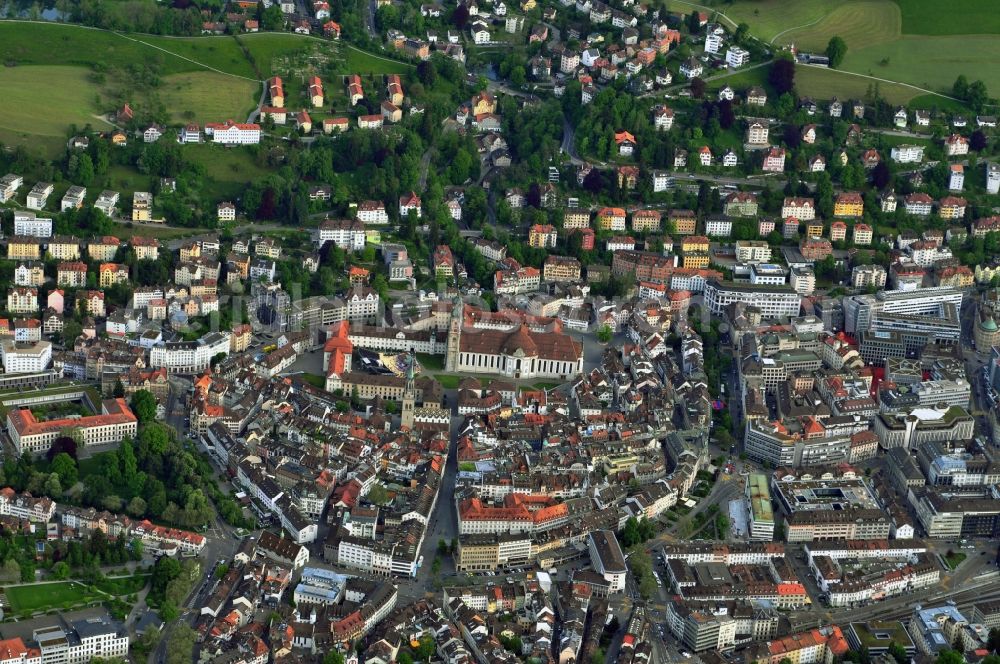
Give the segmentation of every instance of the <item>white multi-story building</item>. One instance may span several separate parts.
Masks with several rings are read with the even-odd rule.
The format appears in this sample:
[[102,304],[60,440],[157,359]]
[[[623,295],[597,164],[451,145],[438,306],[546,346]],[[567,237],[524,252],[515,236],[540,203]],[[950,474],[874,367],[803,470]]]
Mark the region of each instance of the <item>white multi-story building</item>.
[[729,304],[740,303],[758,307],[765,318],[791,317],[799,315],[801,307],[801,296],[788,286],[765,286],[724,283],[713,278],[706,282],[704,292],[704,301],[709,310],[716,315],[720,315]]
[[767,145],[769,138],[769,123],[765,120],[751,120],[747,128],[746,137],[747,143],[755,145]]
[[261,136],[261,128],[259,124],[253,123],[235,123],[229,120],[224,123],[206,123],[205,128],[205,135],[211,137],[213,142],[231,145],[238,144],[244,145],[259,144]]
[[670,174],[666,171],[653,171],[651,175],[653,187],[653,192],[656,193],[662,192],[668,190],[670,181]]
[[46,341],[22,342],[7,339],[0,342],[0,357],[3,363],[3,370],[5,374],[36,373],[46,370],[50,365],[52,360],[52,344]]
[[154,346],[150,349],[150,367],[155,368],[165,367],[170,373],[199,373],[209,368],[213,357],[219,354],[229,354],[231,343],[229,332],[212,332],[195,341],[189,342],[168,342]]
[[13,200],[18,190],[23,184],[23,177],[15,174],[8,174],[0,178],[0,203],[7,203]]
[[754,263],[750,265],[750,283],[754,285],[783,285],[787,282],[788,272],[783,266],[765,263]]
[[988,193],[993,194],[1000,193],[1000,165],[992,163],[988,163],[986,169],[986,189]]
[[385,224],[389,223],[389,219],[386,208],[384,203],[380,201],[363,201],[357,205],[357,220],[366,224]]
[[[32,634],[32,641],[37,644],[37,651],[41,653],[37,660],[40,664],[76,664],[97,660],[125,659],[128,655],[129,639],[127,630],[121,625],[100,616],[83,620],[77,620],[67,623],[63,621],[50,627],[35,629]],[[28,658],[24,660],[26,664],[32,661],[30,652]]]
[[750,56],[749,52],[737,46],[733,46],[727,51],[726,58],[727,65],[732,68],[737,68],[750,63]]
[[877,265],[860,265],[854,267],[852,271],[852,287],[862,289],[871,287],[882,288],[885,286],[887,278],[887,271],[883,266]]
[[87,191],[85,187],[72,185],[66,191],[61,201],[60,210],[64,212],[68,210],[81,208],[85,199]]
[[920,145],[899,145],[891,148],[890,156],[892,160],[901,163],[917,163],[923,160],[924,147]]
[[964,188],[964,166],[961,164],[954,164],[950,166],[949,183],[948,187],[950,191],[959,192]]
[[809,198],[799,198],[789,197],[784,199],[781,216],[785,219],[794,218],[800,221],[809,221],[814,220],[816,215],[814,200]]
[[48,199],[54,191],[54,185],[46,182],[38,182],[33,187],[27,196],[26,205],[29,209],[36,210],[40,210],[44,208]]
[[765,263],[771,260],[772,254],[770,246],[767,242],[761,241],[738,241],[735,243],[736,253],[736,259],[738,263]]
[[20,236],[28,236],[46,238],[52,236],[52,226],[53,222],[51,218],[38,217],[35,212],[27,211],[16,211],[14,214],[14,234]]
[[100,192],[97,199],[93,206],[108,217],[114,217],[115,213],[120,197],[119,191],[105,190]]
[[7,415],[7,432],[19,455],[25,452],[37,455],[46,452],[57,439],[71,429],[78,434],[83,445],[96,448],[120,443],[123,438],[136,436],[137,429],[137,419],[124,399],[108,399],[103,402],[101,414],[96,415],[38,421],[29,408],[12,408]]
[[588,535],[588,550],[592,566],[609,583],[609,593],[618,593],[624,591],[628,570],[624,556],[616,537],[613,532],[606,530],[595,530]]
[[364,249],[366,236],[363,224],[359,221],[346,220],[326,220],[320,224],[317,237],[317,243],[320,248],[327,242],[332,242],[342,249],[353,251],[359,251]]
[[236,207],[232,202],[226,201],[218,204],[217,209],[217,217],[218,221],[234,221],[236,217]]
[[706,235],[712,237],[729,237],[732,232],[733,221],[727,217],[710,217],[706,222]]

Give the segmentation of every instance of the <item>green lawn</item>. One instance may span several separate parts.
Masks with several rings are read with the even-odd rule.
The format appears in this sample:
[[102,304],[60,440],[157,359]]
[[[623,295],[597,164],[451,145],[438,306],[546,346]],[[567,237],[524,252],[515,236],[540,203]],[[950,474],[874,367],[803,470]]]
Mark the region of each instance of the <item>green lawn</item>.
[[238,121],[245,121],[250,111],[255,108],[261,92],[260,84],[250,81],[207,71],[171,75],[163,79],[162,85],[155,90],[155,95],[171,113],[171,119],[178,124],[192,120],[202,124],[206,122],[216,122],[232,119]]
[[457,389],[462,379],[462,376],[439,374],[434,375],[434,377],[441,385],[445,389]]
[[930,109],[935,108],[940,111],[944,111],[969,114],[969,109],[964,103],[955,101],[936,95],[918,95],[910,100],[908,106],[912,109]]
[[324,376],[318,374],[304,373],[298,376],[306,383],[319,389],[325,389],[326,382]]
[[15,613],[32,612],[54,608],[63,608],[68,605],[74,605],[107,598],[103,595],[89,590],[87,586],[67,581],[65,582],[45,583],[7,587],[4,592],[11,606]]
[[423,353],[417,353],[416,355],[419,365],[426,371],[440,371],[444,369],[444,356],[440,355],[435,355]]
[[255,162],[251,153],[246,148],[230,148],[208,143],[185,145],[185,156],[194,162],[202,164],[205,168],[207,177],[218,182],[240,184],[264,177],[270,173],[268,169],[261,167]]
[[188,228],[171,228],[160,225],[150,224],[134,224],[128,223],[123,225],[122,235],[130,237],[134,235],[142,237],[155,238],[161,240],[168,240],[180,237],[197,234],[200,229]]
[[[841,99],[864,98],[870,84],[875,82],[860,76],[854,76],[844,72],[818,67],[797,66],[795,77],[795,85],[799,95],[812,97],[816,99],[829,99],[835,96]],[[920,92],[899,84],[879,83],[879,91],[882,97],[894,104],[905,104]]]
[[98,582],[95,586],[101,591],[118,596],[124,596],[136,593],[143,589],[150,579],[151,574],[137,574],[133,576],[112,579],[106,578]]
[[956,569],[968,556],[962,552],[952,552],[951,555],[946,555],[942,557],[945,562],[951,570]]
[[997,11],[997,5],[990,0],[950,0],[946,4],[936,0],[898,0],[902,11],[902,25],[904,34],[944,35],[957,34],[1000,34],[1000,15]]
[[4,103],[7,110],[0,117],[0,129],[8,133],[58,137],[63,144],[68,137],[67,130],[72,123],[82,127],[89,123],[96,127],[105,128],[111,126],[98,116],[99,110],[93,106],[95,87],[88,79],[89,74],[85,68],[70,66],[18,66],[0,68],[0,89],[4,89]]
[[151,176],[139,173],[133,166],[121,164],[114,164],[109,168],[107,180],[102,184],[102,188],[118,191],[121,195],[123,206],[127,206],[130,202],[132,194],[136,191],[151,191],[153,180]]
[[350,73],[369,74],[386,74],[395,73],[402,74],[413,69],[413,65],[393,60],[363,51],[346,44],[340,44],[340,53],[344,59],[345,71]]

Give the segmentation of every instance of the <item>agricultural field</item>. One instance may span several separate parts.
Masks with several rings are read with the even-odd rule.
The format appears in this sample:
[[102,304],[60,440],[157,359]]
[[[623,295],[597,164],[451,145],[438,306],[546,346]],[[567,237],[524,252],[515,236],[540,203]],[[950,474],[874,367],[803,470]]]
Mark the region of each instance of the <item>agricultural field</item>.
[[89,124],[97,128],[106,128],[111,126],[100,117],[99,109],[94,107],[96,87],[89,79],[89,72],[81,67],[67,66],[34,66],[0,67],[0,89],[5,90],[5,102],[8,110],[0,119],[0,141],[18,144],[32,142],[34,137],[40,137],[60,150],[65,141],[68,127],[73,124],[82,127]]
[[[837,7],[845,4],[850,0],[796,0],[792,2],[785,0],[736,0],[731,4],[722,2],[704,3],[723,13],[736,23],[746,22],[751,28],[751,32],[766,41],[770,42],[783,33],[793,28],[811,25],[821,20]],[[676,8],[681,9],[682,5]]]
[[901,36],[901,16],[899,7],[893,2],[885,0],[862,0],[841,5],[835,8],[817,23],[809,27],[787,31],[778,41],[781,43],[792,42],[801,50],[823,51],[832,35],[840,35],[848,45],[849,51],[893,41]]
[[898,0],[902,13],[902,30],[904,34],[922,35],[991,34],[1000,34],[1000,14],[996,10],[996,4],[987,0],[950,0],[946,3],[942,3],[938,0]]

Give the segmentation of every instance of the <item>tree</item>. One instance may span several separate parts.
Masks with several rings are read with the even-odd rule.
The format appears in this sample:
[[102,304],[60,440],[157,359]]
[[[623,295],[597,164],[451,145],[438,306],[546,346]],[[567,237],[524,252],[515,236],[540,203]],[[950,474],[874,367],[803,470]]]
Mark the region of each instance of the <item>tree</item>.
[[345,660],[343,654],[335,650],[331,650],[324,655],[322,660],[322,664],[344,664]]
[[877,189],[883,190],[888,186],[892,179],[892,175],[888,165],[884,160],[880,160],[878,164],[872,169],[871,176],[872,185]]
[[789,93],[793,90],[794,86],[795,64],[790,55],[782,54],[776,58],[769,69],[768,80],[778,95]]
[[430,634],[426,634],[419,640],[419,646],[413,650],[418,659],[425,661],[429,661],[434,654],[436,649],[434,639]]
[[969,84],[966,76],[963,74],[957,77],[953,85],[952,92],[954,97],[964,100],[968,93]]
[[147,503],[141,496],[136,496],[130,500],[125,510],[131,515],[137,518],[144,516],[147,510]]
[[112,394],[113,398],[125,398],[125,391],[124,386],[120,378],[118,378],[115,383]]
[[698,77],[694,77],[690,83],[690,87],[692,96],[699,99],[704,96],[706,89],[706,84],[704,80]]
[[888,648],[888,652],[898,664],[908,664],[910,659],[906,652],[905,648],[901,645],[893,641]]
[[826,50],[826,54],[830,61],[830,66],[834,68],[839,68],[843,61],[848,49],[846,42],[839,36],[834,35],[829,41]]
[[77,443],[75,439],[69,436],[61,436],[54,441],[47,453],[48,460],[53,461],[55,457],[61,453],[65,453],[73,459],[77,459]]
[[510,637],[500,634],[499,640],[505,649],[510,652],[520,656],[523,652],[523,642],[518,636],[510,636]]
[[77,463],[69,454],[62,452],[55,456],[52,462],[51,469],[60,479],[61,485],[67,489],[71,488],[76,484],[78,477]]
[[981,80],[976,80],[969,85],[966,97],[966,101],[972,109],[978,113],[982,110],[989,100],[988,93],[985,85]]
[[977,152],[980,152],[986,148],[988,143],[986,136],[982,130],[975,130],[970,137],[970,149]]
[[276,3],[265,9],[264,10],[262,2],[258,7],[258,12],[260,15],[260,25],[263,30],[272,31],[276,31],[281,30],[284,26],[284,17],[279,4]]
[[155,396],[147,390],[137,390],[132,397],[132,408],[140,424],[146,424],[154,421],[156,416],[157,406],[157,402]]
[[71,570],[68,564],[64,561],[61,561],[52,566],[52,574],[53,578],[61,580],[69,578]]
[[173,627],[168,640],[166,660],[167,664],[189,664],[193,656],[193,651],[197,638],[197,633],[185,622],[181,622]]
[[21,580],[21,568],[17,561],[12,557],[5,560],[0,568],[0,579],[6,583],[15,583]]
[[387,505],[390,501],[390,496],[388,491],[381,483],[375,483],[369,491],[366,498],[371,502],[378,505]]
[[738,25],[734,35],[734,41],[738,44],[744,43],[746,39],[749,35],[750,27],[746,22],[742,22]]
[[599,342],[604,344],[608,343],[612,340],[613,336],[613,332],[612,328],[608,325],[604,323],[597,331],[596,335]]
[[962,652],[950,649],[941,652],[935,660],[935,664],[965,664],[965,659]]

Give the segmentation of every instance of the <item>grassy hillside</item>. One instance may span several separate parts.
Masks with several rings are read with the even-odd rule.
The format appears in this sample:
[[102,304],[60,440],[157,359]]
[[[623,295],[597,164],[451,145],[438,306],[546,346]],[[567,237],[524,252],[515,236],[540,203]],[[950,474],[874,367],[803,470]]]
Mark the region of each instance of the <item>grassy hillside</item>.
[[[745,22],[751,26],[751,32],[766,41],[770,41],[780,34],[792,28],[806,26],[820,20],[841,5],[846,4],[849,0],[795,0],[790,2],[786,0],[735,0],[732,4],[724,3],[712,3],[716,8],[737,23]],[[677,10],[687,10],[683,6],[677,6]]]
[[200,70],[200,66],[136,42],[130,41],[114,33],[60,24],[37,24],[21,22],[0,22],[0,41],[3,45],[2,58],[6,64],[77,65],[91,66],[97,63],[157,63],[164,74]]
[[153,94],[170,112],[171,120],[176,123],[191,121],[201,123],[228,119],[245,120],[249,112],[255,108],[261,89],[260,84],[253,82],[206,71],[171,75],[163,79],[163,83]]
[[897,81],[947,94],[958,74],[965,74],[970,80],[983,79],[992,95],[1000,95],[1000,70],[994,65],[1000,50],[1000,14],[991,0],[958,0],[944,4],[938,0],[778,0],[735,0],[734,4],[717,3],[713,5],[734,20],[748,22],[754,34],[777,45],[794,44],[802,50],[822,51],[832,36],[839,35],[848,43],[849,51],[841,69],[848,71]]
[[839,35],[844,38],[850,49],[862,48],[895,40],[901,36],[901,21],[899,7],[893,2],[885,0],[865,0],[858,2],[852,2],[836,7],[817,23],[808,27],[786,31],[779,39],[778,43],[795,43],[797,47],[807,50],[820,51],[825,49],[831,36]]
[[0,89],[4,89],[4,101],[7,111],[0,115],[0,140],[9,143],[31,145],[33,137],[40,137],[45,147],[52,145],[59,147],[65,142],[67,127],[72,124],[82,127],[88,124],[101,128],[110,126],[99,117],[100,109],[95,108],[95,86],[89,79],[90,73],[81,67],[69,66],[28,66],[0,67]]
[[955,79],[960,74],[964,74],[971,80],[982,79],[992,96],[1000,94],[1000,69],[994,65],[1000,55],[1000,38],[989,35],[946,36],[934,37],[905,35],[900,39],[867,47],[849,50],[842,69],[908,83],[948,94]]

